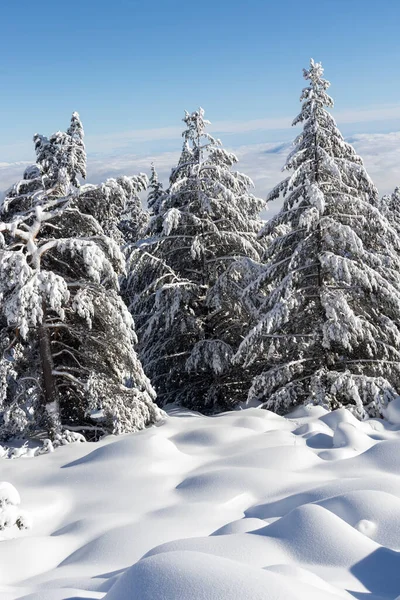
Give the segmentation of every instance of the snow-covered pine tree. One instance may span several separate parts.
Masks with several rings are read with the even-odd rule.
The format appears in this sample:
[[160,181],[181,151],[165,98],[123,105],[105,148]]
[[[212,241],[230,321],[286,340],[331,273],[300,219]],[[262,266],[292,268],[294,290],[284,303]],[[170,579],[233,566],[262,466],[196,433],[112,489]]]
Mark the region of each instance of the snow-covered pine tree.
[[78,177],[86,178],[86,153],[83,139],[84,135],[83,127],[78,113],[74,112],[71,118],[70,126],[66,132],[59,131],[53,134],[49,139],[39,134],[34,134],[34,142],[37,158],[36,163],[42,175],[42,179],[45,189],[55,188],[54,194],[67,194],[70,190],[71,186],[76,188],[80,185]]
[[86,179],[86,153],[84,141],[84,130],[78,113],[74,112],[71,118],[70,126],[67,130],[67,134],[70,138],[68,145],[68,159],[67,161],[70,179],[73,185],[78,188],[80,184],[78,177],[79,175],[84,179]]
[[149,191],[147,199],[147,203],[148,207],[152,214],[157,214],[160,207],[160,201],[162,200],[164,193],[163,184],[159,181],[157,172],[153,163],[152,162],[151,169],[151,175],[149,181]]
[[262,400],[266,408],[283,414],[300,403],[318,403],[330,408],[346,406],[361,418],[367,414],[373,416],[381,414],[382,406],[400,390],[400,342],[399,239],[394,230],[378,209],[377,192],[354,149],[344,141],[332,117],[325,108],[334,105],[326,90],[330,84],[324,79],[322,65],[311,60],[310,68],[304,71],[304,78],[310,82],[301,95],[302,109],[294,124],[303,124],[303,130],[295,141],[284,168],[292,173],[269,194],[269,200],[283,197],[283,206],[280,212],[266,224],[263,234],[269,245],[264,273],[249,287],[247,293],[252,296],[255,289],[263,290],[265,297],[258,324],[249,332],[239,349],[236,359],[248,367],[256,361],[263,366],[251,387],[248,398]]
[[32,519],[29,513],[20,509],[21,498],[18,492],[13,485],[7,482],[0,482],[0,532],[5,530],[7,528],[29,529],[32,525]]
[[146,372],[153,382],[161,404],[176,401],[188,407],[206,411],[228,408],[246,397],[249,373],[232,366],[232,358],[251,319],[250,306],[240,301],[242,289],[246,286],[249,270],[256,270],[264,249],[262,243],[256,239],[261,225],[258,215],[264,203],[248,192],[253,182],[246,176],[232,170],[237,157],[223,149],[221,142],[207,133],[203,109],[190,114],[186,112],[183,150],[177,167],[172,171],[169,190],[164,191],[158,187],[154,172],[150,202],[153,214],[146,240],[133,250],[129,259],[125,296],[138,328],[140,356]]
[[380,200],[380,207],[381,211],[390,223],[394,227],[400,232],[400,187],[396,187],[393,192],[389,195],[384,195]]
[[123,247],[136,241],[141,238],[148,224],[148,213],[143,210],[139,194],[147,189],[148,179],[145,174],[141,173],[136,176],[122,176],[115,179],[111,178],[98,185],[86,184],[80,188],[79,203],[82,211],[95,217],[102,227],[105,233]]
[[119,294],[118,276],[124,272],[125,260],[117,244],[105,234],[100,224],[84,203],[80,204],[80,195],[78,191],[62,196],[56,193],[57,187],[43,189],[42,172],[31,169],[28,177],[37,176],[37,181],[28,178],[28,191],[25,183],[15,185],[3,202],[0,218],[0,267],[1,320],[3,325],[0,338],[2,352],[0,360],[0,433],[3,439],[9,435],[33,435],[46,429],[54,438],[64,428],[83,431],[92,436],[107,432],[118,433],[137,430],[160,419],[161,413],[153,401],[155,394],[134,351],[136,337],[132,319]]

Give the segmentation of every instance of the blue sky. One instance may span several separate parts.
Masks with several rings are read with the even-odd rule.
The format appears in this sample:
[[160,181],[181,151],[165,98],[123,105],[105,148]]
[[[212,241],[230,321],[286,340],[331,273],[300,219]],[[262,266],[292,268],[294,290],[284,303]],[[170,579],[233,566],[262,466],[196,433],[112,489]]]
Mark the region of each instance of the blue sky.
[[400,3],[395,0],[295,0],[245,0],[204,0],[200,1],[156,0],[149,2],[130,0],[70,0],[66,2],[20,0],[2,4],[0,47],[1,114],[0,163],[33,158],[31,138],[36,131],[48,135],[58,129],[66,129],[72,111],[79,110],[85,127],[89,152],[106,154],[122,152],[150,153],[179,149],[181,124],[184,109],[193,110],[201,104],[222,140],[230,146],[292,139],[293,134],[287,128],[299,109],[299,95],[303,86],[302,67],[307,66],[310,57],[322,61],[336,105],[335,114],[344,134],[372,132],[380,133],[400,130],[399,25]]

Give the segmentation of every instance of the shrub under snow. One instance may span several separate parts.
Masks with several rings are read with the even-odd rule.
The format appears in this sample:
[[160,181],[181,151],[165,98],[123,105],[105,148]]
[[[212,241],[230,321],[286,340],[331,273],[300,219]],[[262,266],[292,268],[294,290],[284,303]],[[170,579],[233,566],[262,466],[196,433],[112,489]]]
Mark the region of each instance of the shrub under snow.
[[[21,530],[24,529],[29,529],[31,526],[31,516],[25,511],[20,510],[19,506],[20,504],[20,495],[13,485],[7,482],[0,482],[0,531],[10,528],[16,527]],[[0,540],[2,539],[0,535]]]

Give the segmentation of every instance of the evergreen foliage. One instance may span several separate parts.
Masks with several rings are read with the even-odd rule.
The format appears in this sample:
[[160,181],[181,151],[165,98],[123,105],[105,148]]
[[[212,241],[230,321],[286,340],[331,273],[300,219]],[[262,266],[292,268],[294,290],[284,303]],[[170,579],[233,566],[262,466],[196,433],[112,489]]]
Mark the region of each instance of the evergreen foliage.
[[207,133],[203,109],[190,114],[186,112],[183,149],[177,167],[172,171],[168,191],[162,189],[153,169],[149,202],[152,212],[147,238],[130,254],[125,296],[138,327],[140,355],[146,372],[151,378],[161,403],[176,401],[188,407],[208,411],[229,407],[246,397],[246,378],[236,367],[232,369],[232,357],[241,340],[251,317],[247,306],[240,301],[241,284],[247,276],[246,271],[260,261],[264,248],[256,236],[261,224],[258,215],[263,203],[248,192],[253,182],[246,176],[231,169],[237,161],[235,156],[223,149],[221,142]]
[[0,482],[0,532],[6,529],[15,527],[20,530],[29,529],[32,525],[32,519],[30,514],[20,508],[21,499],[19,494],[13,485],[7,482]]
[[400,187],[396,187],[392,193],[392,194],[383,196],[380,201],[380,209],[383,214],[394,228],[400,233]]
[[[123,178],[122,185],[106,182],[104,189],[110,191],[108,204],[93,201],[104,199],[105,193],[88,197],[89,190],[74,190],[76,171],[65,169],[67,176],[55,179],[56,171],[39,164],[37,169],[31,168],[25,173],[25,179],[10,190],[1,207],[0,238],[1,352],[0,367],[0,434],[3,439],[13,435],[30,436],[46,432],[56,439],[62,430],[81,431],[94,438],[103,433],[120,433],[138,430],[160,419],[162,414],[154,403],[155,394],[134,350],[136,339],[133,321],[119,293],[119,278],[125,271],[125,259],[118,244],[106,234],[99,220],[105,224],[111,214],[110,230],[119,207],[112,206],[114,188],[136,189],[138,179]],[[57,146],[57,164],[71,165],[74,161],[62,156],[61,148]],[[71,137],[80,134],[79,122],[75,119],[72,123],[77,131],[66,134]],[[70,191],[62,196],[67,186]]]
[[[381,198],[353,147],[345,141],[328,109],[334,106],[321,65],[312,60],[304,75],[308,83],[301,93],[301,111],[292,124],[303,126],[282,169],[289,174],[269,194],[268,201],[282,200],[282,209],[265,224],[258,217],[264,203],[251,193],[252,180],[234,169],[238,159],[208,132],[203,109],[184,114],[183,149],[165,190],[152,164],[150,180],[143,174],[108,179],[99,185],[80,184],[87,174],[83,126],[76,111],[67,130],[48,137],[35,134],[36,163],[25,170],[22,180],[8,190],[0,206],[0,439],[16,436],[49,436],[42,449],[81,438],[79,431],[94,439],[101,434],[135,431],[162,419],[163,413],[155,404],[155,389],[160,406],[173,402],[208,413],[234,408],[246,398],[282,415],[298,404],[314,403],[332,409],[344,406],[360,418],[381,416],[400,388],[400,188]],[[148,187],[148,211],[142,209],[141,197]]]
[[66,132],[59,131],[53,134],[49,139],[39,134],[35,134],[34,138],[34,142],[36,154],[36,164],[39,169],[42,176],[43,187],[47,190],[54,188],[55,194],[67,194],[70,190],[71,186],[76,188],[80,185],[78,177],[86,178],[86,154],[84,142],[84,132],[78,113],[74,112],[72,116],[70,126]]
[[152,215],[157,214],[160,208],[160,201],[162,201],[164,191],[162,183],[159,181],[157,172],[153,163],[151,166],[151,174],[149,182],[149,191],[147,201],[147,205]]
[[145,174],[141,173],[136,176],[123,176],[116,178],[110,178],[98,185],[85,185],[80,189],[79,202],[81,210],[95,217],[102,227],[105,234],[110,237],[122,247],[132,244],[141,238],[148,224],[148,214],[142,208],[139,194],[147,189],[148,179]]
[[265,269],[248,289],[249,296],[256,290],[262,290],[265,296],[257,324],[248,334],[239,349],[236,360],[246,366],[257,363],[263,367],[254,379],[249,396],[263,401],[266,408],[283,414],[300,403],[314,402],[329,408],[348,407],[359,417],[380,415],[383,408],[400,388],[400,340],[399,239],[394,229],[378,209],[377,192],[354,149],[344,141],[332,117],[325,108],[334,105],[326,90],[330,84],[324,79],[322,66],[312,60],[309,70],[304,70],[304,78],[310,82],[301,95],[302,109],[293,124],[303,124],[303,130],[295,141],[284,168],[292,173],[269,194],[269,200],[283,197],[283,206],[280,212],[268,222],[262,234],[268,245]]

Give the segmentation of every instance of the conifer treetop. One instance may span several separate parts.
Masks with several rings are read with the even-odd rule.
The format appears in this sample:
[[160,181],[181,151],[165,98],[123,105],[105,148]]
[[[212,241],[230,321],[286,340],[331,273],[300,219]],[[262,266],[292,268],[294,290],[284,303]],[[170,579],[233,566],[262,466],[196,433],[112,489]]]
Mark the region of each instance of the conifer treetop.
[[324,70],[321,63],[315,63],[313,59],[310,59],[310,69],[303,69],[303,77],[310,82],[309,86],[304,88],[300,97],[300,101],[303,102],[302,109],[299,115],[294,120],[292,124],[296,125],[300,122],[302,122],[317,112],[318,108],[320,111],[324,106],[332,108],[334,105],[333,99],[325,91],[331,86],[330,82],[322,77],[324,72]]
[[204,117],[205,112],[203,108],[199,107],[199,109],[191,113],[185,110],[185,117],[181,120],[186,124],[187,128],[182,132],[182,136],[186,142],[199,140],[204,136],[209,140],[215,144],[215,139],[211,135],[206,132],[206,127],[212,123]]
[[139,348],[144,368],[155,386],[161,405],[172,400],[194,408],[211,411],[214,407],[230,406],[237,402],[244,384],[239,381],[231,359],[242,337],[242,331],[249,318],[247,309],[240,298],[251,264],[259,262],[265,250],[264,243],[257,238],[261,224],[259,213],[265,203],[249,191],[253,184],[249,177],[232,169],[237,161],[236,156],[222,147],[222,143],[205,130],[209,123],[204,117],[204,110],[200,108],[192,113],[185,112],[182,152],[177,167],[172,170],[168,190],[160,189],[155,170],[152,171],[150,200],[152,215],[147,234],[148,238],[134,248],[128,260],[128,276],[125,288],[125,296],[138,328]]
[[83,142],[84,134],[83,126],[78,112],[74,111],[72,115],[71,120],[70,126],[67,130],[67,134],[71,136],[76,142]]
[[163,196],[165,194],[162,183],[159,181],[158,174],[154,165],[154,163],[151,163],[151,174],[149,180],[149,192],[147,202],[149,210],[154,214],[158,213]]
[[43,185],[42,172],[32,168],[26,174],[27,178],[12,188],[0,208],[0,284],[2,328],[0,332],[0,437],[11,435],[31,435],[48,428],[48,418],[51,422],[50,435],[64,427],[77,431],[93,432],[94,437],[107,432],[118,433],[137,430],[160,419],[161,413],[154,403],[154,391],[133,348],[137,341],[133,320],[119,293],[119,278],[125,271],[125,258],[117,242],[106,234],[105,225],[111,230],[117,216],[145,177],[112,179],[101,186],[89,186],[81,190],[73,189],[65,196],[60,195],[60,185],[48,189]]
[[259,365],[261,373],[254,379],[249,399],[263,399],[267,408],[283,413],[301,402],[318,402],[330,408],[346,405],[360,417],[379,415],[388,399],[400,388],[400,372],[398,360],[400,353],[400,288],[398,279],[400,243],[396,231],[377,208],[377,191],[355,151],[344,139],[326,108],[334,104],[327,91],[329,84],[324,78],[321,64],[311,61],[310,69],[303,72],[310,85],[301,94],[302,109],[294,124],[303,123],[303,129],[294,142],[294,147],[283,168],[290,171],[290,175],[275,187],[267,199],[283,198],[282,210],[266,224],[261,235],[268,243],[263,271],[244,293],[251,296],[261,291],[264,295],[257,322],[240,345],[237,357],[246,367]]
[[66,132],[58,131],[52,134],[50,138],[36,133],[33,138],[36,154],[36,163],[41,172],[43,184],[46,189],[53,189],[53,193],[57,195],[67,195],[72,189],[80,187],[79,176],[86,179],[86,154],[84,142],[84,131],[78,112],[72,114],[70,125]]

